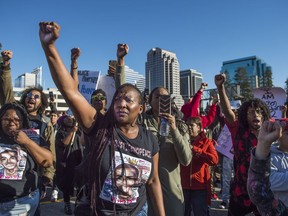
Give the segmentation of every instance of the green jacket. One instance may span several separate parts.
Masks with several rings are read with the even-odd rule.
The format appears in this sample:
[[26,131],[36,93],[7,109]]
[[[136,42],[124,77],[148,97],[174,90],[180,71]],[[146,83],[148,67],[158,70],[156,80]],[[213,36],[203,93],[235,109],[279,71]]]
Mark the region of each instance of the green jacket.
[[[12,83],[11,72],[10,65],[6,66],[0,65],[0,105],[2,105],[6,103],[10,103],[15,102],[15,100]],[[43,117],[41,120],[47,124],[42,135],[45,141],[48,142],[51,151],[54,157],[54,159],[53,163],[54,165],[56,160],[55,151],[55,146],[54,131],[53,126],[51,122],[46,122]],[[55,166],[50,166],[52,167],[44,168],[43,175],[43,176],[47,177],[52,182],[55,171]]]
[[[190,147],[189,136],[187,132],[187,127],[183,121],[177,119],[177,129],[174,131],[170,131],[169,137],[161,137],[158,132],[158,124],[156,120],[152,114],[143,113],[143,122],[146,128],[150,130],[158,138],[158,142],[160,147],[159,156],[159,176],[161,183],[164,202],[165,211],[167,216],[184,215],[184,198],[181,184],[180,171],[180,164],[184,165],[188,165],[191,161],[192,155]],[[149,207],[149,215],[153,215],[150,209]]]

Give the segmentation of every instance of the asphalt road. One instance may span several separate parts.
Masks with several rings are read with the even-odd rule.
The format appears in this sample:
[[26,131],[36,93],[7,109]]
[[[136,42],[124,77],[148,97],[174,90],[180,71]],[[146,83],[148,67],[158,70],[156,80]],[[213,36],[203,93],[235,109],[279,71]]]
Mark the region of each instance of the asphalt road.
[[[41,216],[61,216],[65,215],[64,212],[64,203],[62,198],[61,200],[61,193],[60,195],[60,199],[56,202],[50,202],[48,198],[49,197],[50,199],[51,191],[48,190],[47,194],[47,198],[41,202]],[[226,216],[227,214],[227,209],[219,209],[217,208],[218,206],[221,202],[221,200],[215,201],[217,200],[212,200],[212,204],[210,210],[210,216]],[[75,203],[73,197],[71,203]],[[216,188],[216,192],[219,192],[219,190],[220,189]],[[249,216],[251,215],[252,216],[254,214],[249,214]],[[72,205],[72,207],[74,207],[73,204]]]

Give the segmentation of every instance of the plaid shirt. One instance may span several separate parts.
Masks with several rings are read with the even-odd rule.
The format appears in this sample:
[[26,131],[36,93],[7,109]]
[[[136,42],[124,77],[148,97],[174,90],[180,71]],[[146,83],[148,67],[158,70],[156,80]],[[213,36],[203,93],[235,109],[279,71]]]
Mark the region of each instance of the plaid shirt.
[[231,197],[234,201],[240,205],[248,207],[252,204],[253,205],[249,197],[247,190],[247,185],[248,171],[250,164],[250,152],[257,144],[257,137],[252,133],[250,129],[246,128],[246,129],[240,126],[238,121],[236,121],[232,124],[226,123],[231,133],[232,140],[233,144],[234,154],[234,167],[235,175],[230,188]]

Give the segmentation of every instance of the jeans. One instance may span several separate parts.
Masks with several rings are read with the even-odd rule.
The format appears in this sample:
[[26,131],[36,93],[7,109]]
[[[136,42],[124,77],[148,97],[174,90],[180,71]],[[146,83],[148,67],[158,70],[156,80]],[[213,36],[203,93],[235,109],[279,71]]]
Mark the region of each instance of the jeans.
[[0,215],[3,216],[27,216],[33,216],[37,208],[39,201],[40,194],[38,189],[35,190],[28,195],[14,200],[8,202],[0,203]]
[[148,214],[148,205],[146,201],[142,208],[137,214],[137,216],[147,216]]
[[204,190],[197,190],[183,189],[185,206],[185,216],[193,216],[191,215],[198,216],[207,216],[208,212],[207,211],[208,206],[207,201],[207,190],[203,189]]
[[225,156],[223,156],[222,174],[222,198],[223,202],[228,203],[230,195],[230,186],[231,180],[233,173],[233,159],[231,159]]

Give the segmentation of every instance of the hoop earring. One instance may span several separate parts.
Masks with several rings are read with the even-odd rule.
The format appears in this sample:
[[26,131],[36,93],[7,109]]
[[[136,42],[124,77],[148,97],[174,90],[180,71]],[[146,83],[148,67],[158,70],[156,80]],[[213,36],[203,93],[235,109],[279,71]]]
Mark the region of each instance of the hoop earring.
[[145,122],[144,121],[142,114],[138,114],[137,124],[141,125]]

